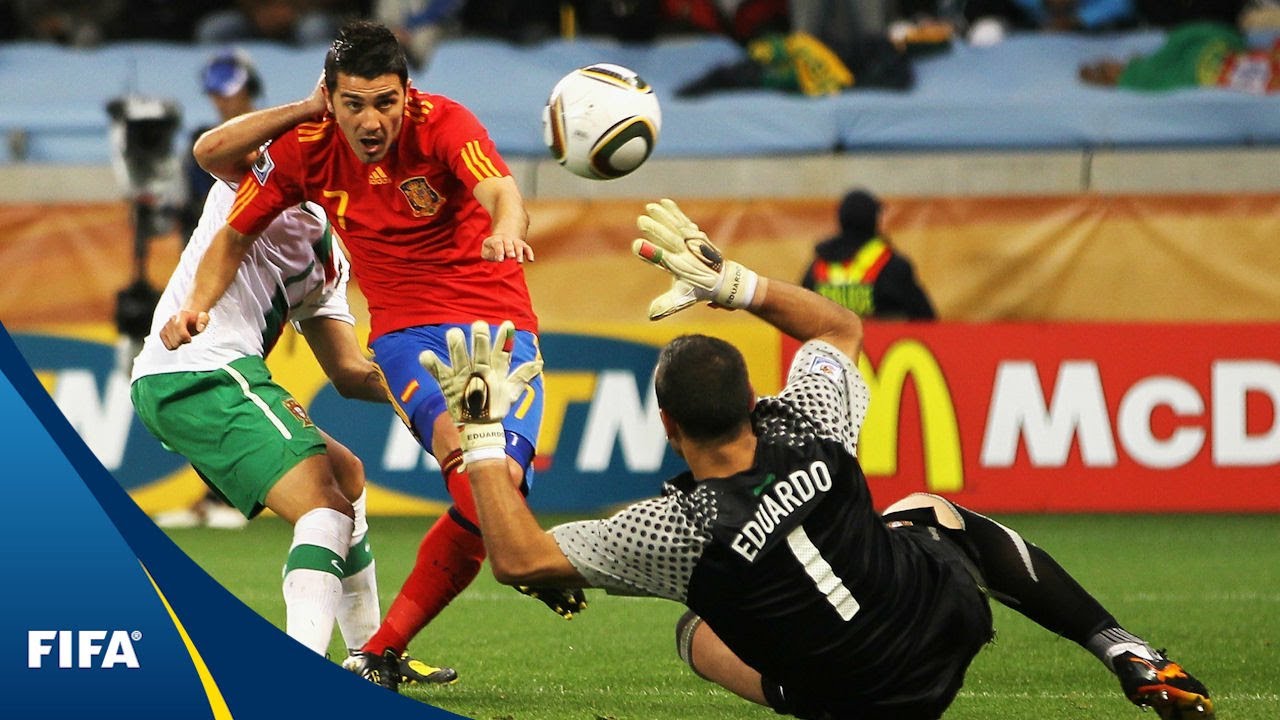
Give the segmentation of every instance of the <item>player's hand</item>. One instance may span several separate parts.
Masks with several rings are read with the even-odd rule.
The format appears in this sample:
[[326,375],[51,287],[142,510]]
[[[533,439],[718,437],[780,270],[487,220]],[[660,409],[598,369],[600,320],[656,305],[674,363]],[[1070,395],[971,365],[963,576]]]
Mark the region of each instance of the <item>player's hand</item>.
[[524,391],[526,385],[542,371],[542,360],[529,361],[509,372],[511,355],[515,340],[515,326],[507,320],[498,327],[496,343],[491,341],[489,324],[477,320],[472,326],[472,336],[470,349],[461,328],[452,328],[445,334],[451,362],[447,365],[432,351],[424,351],[419,358],[420,363],[439,382],[451,419],[461,427],[460,438],[464,461],[470,463],[481,460],[505,458],[506,439],[502,421],[514,400]]
[[696,224],[683,213],[675,202],[669,199],[663,199],[658,203],[646,204],[646,214],[637,218],[637,226],[646,237],[633,241],[632,250],[639,258],[668,272],[674,277],[672,287],[650,303],[649,314],[650,320],[658,320],[682,310],[699,301],[708,301],[718,306],[735,309],[749,307],[759,279],[756,273],[735,262],[727,260]]
[[482,259],[495,262],[507,259],[514,259],[518,262],[531,261],[535,259],[532,247],[523,239],[508,234],[495,234],[485,238],[482,244],[481,253]]
[[183,309],[169,318],[159,332],[162,343],[169,350],[175,350],[182,345],[191,342],[194,336],[204,331],[209,324],[209,316],[207,312],[199,312]]
[[541,601],[545,604],[554,612],[568,620],[572,619],[575,612],[580,612],[588,607],[584,592],[580,589],[570,589],[549,587],[523,586],[515,586],[519,592]]
[[326,98],[325,73],[322,71],[312,92],[302,101],[312,116],[318,119],[322,118],[328,111],[328,104]]

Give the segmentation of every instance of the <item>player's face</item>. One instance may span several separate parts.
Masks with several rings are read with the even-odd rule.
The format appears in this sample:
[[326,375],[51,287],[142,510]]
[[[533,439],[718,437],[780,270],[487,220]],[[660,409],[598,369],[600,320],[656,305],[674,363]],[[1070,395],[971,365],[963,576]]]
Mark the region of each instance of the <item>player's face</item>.
[[397,74],[386,74],[370,79],[339,73],[333,93],[328,97],[329,107],[351,148],[362,161],[368,163],[378,162],[385,158],[401,129],[405,99],[405,89]]

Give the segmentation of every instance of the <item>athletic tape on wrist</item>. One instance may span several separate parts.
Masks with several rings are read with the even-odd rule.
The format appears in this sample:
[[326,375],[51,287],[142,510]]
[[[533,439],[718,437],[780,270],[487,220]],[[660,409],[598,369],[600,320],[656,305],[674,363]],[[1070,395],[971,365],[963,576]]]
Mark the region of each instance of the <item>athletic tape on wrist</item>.
[[720,284],[714,292],[713,300],[718,304],[726,307],[739,308],[746,308],[750,306],[758,284],[758,274],[735,262],[728,262],[726,266],[724,275]]
[[467,468],[481,461],[503,460],[507,457],[505,451],[502,447],[488,447],[472,450],[463,451],[463,460]]

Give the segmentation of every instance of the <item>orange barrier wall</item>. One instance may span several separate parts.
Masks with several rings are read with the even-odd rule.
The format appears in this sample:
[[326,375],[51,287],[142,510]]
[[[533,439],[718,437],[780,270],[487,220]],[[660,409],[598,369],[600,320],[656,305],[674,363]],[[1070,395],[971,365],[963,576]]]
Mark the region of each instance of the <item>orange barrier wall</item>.
[[[1020,199],[888,199],[884,225],[913,260],[947,323],[869,325],[865,371],[876,391],[862,442],[862,458],[881,506],[906,492],[932,489],[987,511],[1280,511],[1280,486],[1273,481],[1280,461],[1280,252],[1280,195],[1259,196],[1117,197],[1084,196]],[[657,325],[644,320],[649,298],[666,287],[666,278],[628,255],[639,201],[581,202],[534,202],[531,238],[539,257],[526,271],[542,319],[549,401],[533,504],[542,509],[588,510],[651,494],[661,478],[679,469],[679,460],[666,451],[646,388],[658,346],[680,331],[700,330],[727,337],[744,348],[761,393],[776,392],[792,348],[745,314],[695,309]],[[0,287],[0,317],[69,418],[107,465],[148,511],[183,503],[200,493],[199,483],[179,459],[162,451],[132,417],[126,386],[113,371],[111,318],[115,292],[131,279],[132,234],[122,205],[0,206],[0,261],[9,272]],[[443,495],[431,464],[385,407],[343,401],[328,386],[301,342],[286,337],[271,359],[277,376],[324,426],[362,455],[375,488],[370,507],[374,512],[436,512]],[[831,201],[696,201],[684,206],[733,256],[776,277],[800,277],[814,239],[834,231]],[[154,241],[147,274],[160,283],[181,248],[175,237]],[[1027,319],[1045,322],[975,323],[958,321]],[[357,317],[364,313],[359,292],[353,294]]]
[[[910,256],[943,318],[953,320],[1267,321],[1280,318],[1280,253],[1274,250],[1280,234],[1280,194],[1129,196],[1077,195],[1033,198],[886,198],[883,224],[895,243]],[[132,234],[123,204],[0,206],[0,266],[11,270],[0,288],[0,320],[11,326],[22,323],[109,320],[114,293],[130,279]],[[642,321],[644,306],[660,280],[628,255],[636,218],[644,201],[629,201],[532,201],[530,240],[539,259],[526,270],[539,313],[548,324],[584,319]],[[701,200],[682,204],[714,240],[739,259],[771,275],[799,280],[815,241],[836,231],[833,199],[809,201]],[[153,242],[150,277],[161,283],[179,251],[176,237]]]

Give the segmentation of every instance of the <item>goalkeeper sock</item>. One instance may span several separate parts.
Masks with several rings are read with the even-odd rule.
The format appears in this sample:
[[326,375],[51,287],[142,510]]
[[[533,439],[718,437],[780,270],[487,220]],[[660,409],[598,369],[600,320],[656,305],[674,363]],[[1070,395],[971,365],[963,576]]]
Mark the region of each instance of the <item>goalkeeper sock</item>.
[[980,514],[956,505],[955,508],[964,519],[964,530],[959,532],[962,544],[967,542],[976,553],[976,560],[991,596],[1049,630],[1084,646],[1102,629],[1118,626],[1113,616],[1046,552],[1022,538],[1018,533]]
[[306,513],[295,523],[292,544],[285,567],[282,589],[286,607],[286,633],[319,655],[327,652],[337,611],[342,595],[342,566],[348,552],[354,522],[351,518],[332,508],[316,508]]
[[347,648],[358,648],[363,646],[377,630],[381,619],[374,558],[368,538],[368,527],[366,511],[366,494],[363,490],[361,494],[353,503],[355,516],[351,547],[343,567],[344,573],[342,580],[342,599],[337,612],[337,622]]
[[402,653],[412,638],[444,609],[477,576],[484,558],[484,547],[481,538],[458,523],[452,510],[438,519],[421,541],[414,567],[391,605],[381,627],[362,649],[379,655],[389,648],[398,653]]

